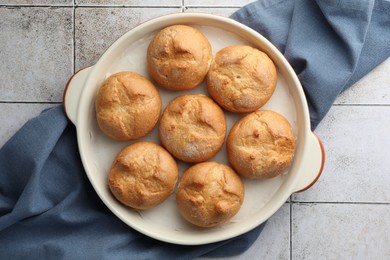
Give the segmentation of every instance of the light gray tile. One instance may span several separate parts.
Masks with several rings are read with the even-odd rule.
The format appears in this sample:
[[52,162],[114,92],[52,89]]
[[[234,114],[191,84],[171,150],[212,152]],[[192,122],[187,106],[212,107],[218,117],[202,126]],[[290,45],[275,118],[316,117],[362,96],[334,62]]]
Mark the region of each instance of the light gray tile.
[[76,8],[76,69],[78,69],[95,64],[104,51],[116,40],[125,33],[141,23],[156,17],[172,13],[181,12],[181,8]]
[[232,0],[228,1],[224,0],[212,0],[208,1],[200,0],[184,0],[184,5],[187,6],[235,6],[240,7],[244,5],[248,4],[255,1],[256,0]]
[[226,17],[228,17],[240,8],[225,8],[221,7],[215,8],[207,8],[201,7],[203,8],[186,8],[185,7],[184,12],[192,12],[201,13],[205,13],[223,16]]
[[290,259],[290,203],[285,203],[267,222],[267,223],[259,237],[251,247],[245,252],[236,258],[234,259],[277,259],[279,260]]
[[[262,232],[256,241],[246,251],[239,255],[234,256],[224,257],[221,259],[233,259],[237,260],[256,259],[270,259],[285,260],[290,259],[290,203],[285,203],[267,222]],[[206,260],[215,260],[216,258],[203,257],[199,259]]]
[[324,169],[322,175],[315,185],[308,190],[304,192],[293,195],[293,200],[304,201],[349,202],[390,202],[390,164],[388,148],[390,145],[390,106],[333,106],[329,113],[317,128],[316,132],[322,140],[325,148],[326,156]]
[[150,0],[76,0],[76,4],[81,6],[94,5],[100,5],[104,6],[104,5],[125,6],[181,6],[181,0],[166,0],[162,1]]
[[335,102],[337,104],[390,104],[390,79],[389,75],[390,67],[390,57],[387,60],[374,69],[368,74],[356,83],[349,89],[345,91],[339,96]]
[[73,6],[73,0],[0,0],[0,5],[40,5],[59,6]]
[[40,112],[49,107],[58,106],[53,104],[14,104],[0,103],[0,121],[2,126],[0,128],[0,147],[2,147],[10,137],[14,135],[17,130],[19,130],[22,125],[27,122],[27,120],[40,114]]
[[293,220],[292,233],[292,259],[304,259],[308,260],[327,259],[354,259],[358,260],[369,259],[374,259],[381,260],[390,259],[390,217],[390,205],[368,205],[346,204],[294,204],[292,211]]
[[44,102],[51,101],[58,102],[62,100],[62,93],[68,79],[71,75],[73,70],[73,15],[72,8],[45,8],[41,7],[37,8],[23,7],[25,8],[0,8],[0,58],[2,65],[0,68],[0,101],[37,101]]

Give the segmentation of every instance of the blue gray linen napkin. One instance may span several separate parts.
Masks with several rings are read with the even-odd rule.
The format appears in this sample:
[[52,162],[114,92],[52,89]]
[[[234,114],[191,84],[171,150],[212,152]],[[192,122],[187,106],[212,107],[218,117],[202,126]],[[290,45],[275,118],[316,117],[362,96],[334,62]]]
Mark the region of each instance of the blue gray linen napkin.
[[303,86],[309,107],[312,130],[316,127],[327,113],[337,96],[390,56],[390,0],[385,0],[261,0],[244,7],[234,14],[232,18],[256,30],[270,40],[285,56],[296,72]]
[[234,243],[228,243],[232,240],[199,246],[181,246],[161,242],[145,236],[131,229],[108,210],[96,194],[85,174],[78,152],[75,128],[66,118],[62,105],[44,112],[39,116],[29,121],[4,145],[0,151],[0,259],[158,259],[191,259],[208,253],[215,256],[227,256],[237,254],[247,249],[254,241],[262,230],[262,226],[234,239]]
[[[79,157],[75,129],[65,116],[61,106],[44,112],[24,125],[0,150],[0,259],[157,259],[189,259],[205,255],[212,257],[230,256],[239,254],[251,246],[262,230],[264,225],[236,238],[217,243],[199,246],[181,246],[164,243],[145,236],[131,229],[112,214],[99,199],[88,180]],[[325,114],[338,94],[356,81],[389,56],[390,22],[390,5],[389,1],[277,0],[255,2],[239,10],[232,17],[262,33],[282,51],[295,69],[303,85],[308,99],[313,127],[315,127]]]

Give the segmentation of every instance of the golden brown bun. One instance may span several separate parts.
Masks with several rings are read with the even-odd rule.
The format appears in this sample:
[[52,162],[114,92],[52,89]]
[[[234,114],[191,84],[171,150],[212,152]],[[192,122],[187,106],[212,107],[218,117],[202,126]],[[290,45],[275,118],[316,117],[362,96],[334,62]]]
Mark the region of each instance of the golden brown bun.
[[222,109],[211,99],[204,95],[182,95],[172,100],[165,109],[161,118],[159,128],[160,139],[164,147],[174,156],[179,159],[188,162],[199,162],[207,160],[214,156],[221,148],[224,142],[226,134],[226,120]]
[[124,148],[116,157],[112,164],[108,178],[109,187],[113,195],[122,203],[127,206],[137,209],[148,209],[160,204],[168,198],[173,191],[178,178],[178,168],[176,162],[168,152],[160,146],[151,142],[138,142]]
[[259,110],[244,117],[233,126],[229,134],[227,141],[227,146],[228,158],[232,166],[238,173],[251,179],[261,179],[274,177],[284,172],[290,165],[294,156],[295,140],[294,134],[291,126],[287,120],[281,115],[276,112],[265,110]]
[[244,199],[244,184],[240,178],[231,168],[226,165],[213,162],[203,162],[195,165],[185,171],[179,183],[176,195],[176,202],[180,213],[186,220],[195,225],[202,227],[213,227],[225,223],[231,219],[240,209]]
[[153,79],[161,86],[171,90],[186,90],[194,88],[202,82],[206,75],[212,58],[212,51],[211,46],[206,37],[198,30],[192,27],[183,25],[174,25],[166,28],[157,33],[148,47],[147,54],[147,60],[148,70]]
[[95,106],[96,110],[97,121],[100,128],[105,134],[116,140],[133,140],[143,137],[151,131],[157,122],[161,112],[161,98],[156,88],[149,80],[138,74],[130,72],[119,72],[108,77],[97,93]]
[[208,92],[215,101],[224,108],[229,111],[238,113],[249,112],[253,112],[265,104],[273,94],[276,87],[277,79],[277,74],[276,69],[271,59],[263,52],[249,46],[238,45],[227,47],[217,52],[208,72],[207,79],[207,84]]

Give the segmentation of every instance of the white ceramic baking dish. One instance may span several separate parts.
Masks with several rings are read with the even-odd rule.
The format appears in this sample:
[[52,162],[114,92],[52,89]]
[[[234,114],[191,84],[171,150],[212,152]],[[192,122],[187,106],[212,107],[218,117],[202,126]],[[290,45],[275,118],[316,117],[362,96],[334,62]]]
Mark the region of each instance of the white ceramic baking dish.
[[[100,198],[114,214],[131,227],[155,239],[177,244],[196,245],[215,242],[238,236],[260,225],[273,215],[288,199],[292,193],[302,191],[313,185],[320,175],[324,164],[324,150],[320,141],[311,130],[307,104],[303,90],[295,73],[282,54],[265,38],[253,30],[231,19],[208,14],[188,13],[178,13],[157,18],[142,24],[123,35],[106,51],[95,65],[81,70],[70,79],[64,92],[64,105],[67,116],[76,126],[79,149],[82,162],[89,179]],[[127,208],[114,199],[107,186],[107,177],[110,165],[116,154],[125,146],[131,143],[111,140],[100,131],[96,123],[94,103],[96,91],[107,77],[113,73],[125,70],[136,72],[150,78],[146,69],[146,48],[156,32],[165,27],[173,24],[186,24],[198,28],[204,33],[211,43],[214,53],[226,46],[236,44],[249,44],[267,53],[278,67],[278,84],[273,96],[262,109],[271,109],[284,115],[292,124],[296,138],[296,148],[294,160],[289,170],[284,174],[265,181],[244,180],[246,190],[244,203],[238,214],[228,223],[218,227],[206,229],[194,227],[181,218],[176,208],[174,194],[162,204],[150,210],[138,211]],[[163,101],[163,108],[174,96],[190,93],[207,93],[204,83],[195,89],[184,92],[171,92],[158,87]],[[225,146],[212,160],[227,163]],[[159,143],[156,126],[153,131],[141,140],[151,140]],[[241,115],[227,114],[228,130]],[[179,162],[179,167],[181,174],[189,165]]]

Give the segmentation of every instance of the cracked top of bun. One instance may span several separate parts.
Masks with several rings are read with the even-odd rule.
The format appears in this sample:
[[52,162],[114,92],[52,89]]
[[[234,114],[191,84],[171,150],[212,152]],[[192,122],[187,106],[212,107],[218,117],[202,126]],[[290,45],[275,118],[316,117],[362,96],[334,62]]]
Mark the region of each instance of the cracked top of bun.
[[283,116],[276,112],[269,110],[258,110],[240,119],[232,128],[227,139],[227,149],[229,161],[238,174],[253,179],[260,179],[271,178],[283,173],[290,165],[293,159],[295,148],[295,137],[291,125]]
[[225,109],[232,112],[241,113],[252,112],[258,109],[266,103],[272,96],[276,87],[277,81],[277,74],[275,66],[272,60],[263,52],[253,47],[242,45],[235,45],[226,47],[217,52],[211,65],[207,77],[207,86],[210,96],[221,106]]
[[162,107],[162,103],[160,95],[158,91],[150,81],[141,75],[131,72],[126,71],[114,74],[107,78],[103,84],[99,89],[97,93],[95,104],[97,121],[100,128],[105,134],[114,139],[123,141],[139,139],[149,133],[156,124],[161,113]]
[[204,79],[208,71],[212,57],[212,49],[208,40],[198,29],[184,25],[174,25],[165,28],[158,32],[149,44],[147,52],[147,64],[148,72],[159,85],[170,90],[186,90],[191,89],[199,85]]
[[113,162],[109,172],[108,181],[109,187],[115,198],[125,205],[137,209],[148,209],[157,206],[163,202],[173,193],[178,177],[178,167],[176,162],[168,152],[160,146],[152,142],[143,141],[134,143],[126,147],[118,153]]
[[213,162],[205,162],[194,165],[185,171],[179,183],[176,195],[176,202],[180,213],[186,220],[195,225],[202,227],[211,227],[223,224],[227,222],[234,217],[241,207],[244,199],[244,185],[240,177],[231,168],[224,164]]
[[224,143],[226,135],[226,121],[225,116],[222,110],[213,100],[206,96],[201,94],[195,95],[188,94],[177,97],[171,101],[165,109],[160,120],[159,131],[160,140],[165,148],[176,158],[188,162],[200,162],[208,160],[216,154],[222,147]]

